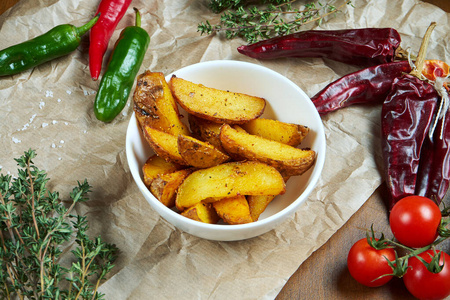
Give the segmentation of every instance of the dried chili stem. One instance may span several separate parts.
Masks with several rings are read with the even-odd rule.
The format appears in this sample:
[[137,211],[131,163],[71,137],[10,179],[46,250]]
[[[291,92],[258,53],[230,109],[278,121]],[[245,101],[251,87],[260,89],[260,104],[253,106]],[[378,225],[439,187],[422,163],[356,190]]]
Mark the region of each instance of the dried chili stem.
[[426,54],[430,38],[431,38],[431,34],[434,29],[436,26],[436,22],[432,22],[429,26],[422,40],[422,41],[417,58],[415,67],[410,73],[410,75],[412,75],[420,79],[424,78],[423,77],[422,72],[426,56]]

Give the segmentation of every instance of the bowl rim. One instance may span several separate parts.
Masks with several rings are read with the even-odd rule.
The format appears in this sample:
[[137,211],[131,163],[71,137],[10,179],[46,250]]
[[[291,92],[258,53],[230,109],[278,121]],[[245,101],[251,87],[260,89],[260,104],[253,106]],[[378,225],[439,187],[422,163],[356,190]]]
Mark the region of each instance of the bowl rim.
[[[315,188],[322,173],[324,165],[326,153],[326,143],[323,123],[321,121],[316,131],[317,135],[318,143],[323,146],[320,153],[317,153],[316,160],[313,166],[314,170],[304,191],[291,203],[286,207],[279,211],[265,218],[251,223],[231,225],[225,224],[212,224],[204,223],[187,218],[163,204],[154,197],[145,185],[141,177],[141,172],[140,168],[131,168],[130,163],[136,159],[132,157],[133,152],[131,137],[131,132],[138,127],[134,111],[129,122],[126,134],[126,154],[129,167],[133,177],[140,190],[146,194],[147,196],[144,195],[147,201],[148,196],[152,199],[154,205],[156,205],[155,209],[162,218],[175,218],[180,220],[190,226],[203,229],[214,230],[219,230],[222,232],[235,232],[245,230],[250,230],[254,228],[265,227],[274,223],[280,222],[290,215],[294,213],[298,208],[308,197]],[[248,62],[232,60],[211,60],[213,61],[198,62],[179,69],[167,75],[166,79],[178,72],[181,72],[187,69],[211,65],[226,65],[228,66],[237,65],[250,67],[268,72],[273,76],[283,79],[300,94],[309,99],[307,105],[312,106],[315,117],[321,120],[320,116],[310,98],[300,87],[288,78],[273,70],[267,67]],[[167,212],[162,216],[161,211]]]

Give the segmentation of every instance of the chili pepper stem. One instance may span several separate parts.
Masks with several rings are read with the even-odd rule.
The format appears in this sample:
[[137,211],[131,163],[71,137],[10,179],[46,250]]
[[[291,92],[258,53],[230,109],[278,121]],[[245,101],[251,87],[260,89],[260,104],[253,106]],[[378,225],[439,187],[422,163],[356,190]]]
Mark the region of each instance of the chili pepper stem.
[[428,46],[432,31],[433,31],[436,26],[436,22],[432,22],[429,26],[425,34],[420,47],[416,62],[416,64],[415,68],[411,71],[410,75],[412,75],[420,79],[423,78],[422,72],[426,56],[426,54]]
[[141,27],[141,16],[139,10],[135,7],[133,8],[136,13],[136,17],[135,24],[136,27]]
[[83,35],[93,27],[98,20],[100,16],[100,14],[97,15],[87,23],[86,24],[79,27],[76,27],[75,29],[78,36],[82,36]]

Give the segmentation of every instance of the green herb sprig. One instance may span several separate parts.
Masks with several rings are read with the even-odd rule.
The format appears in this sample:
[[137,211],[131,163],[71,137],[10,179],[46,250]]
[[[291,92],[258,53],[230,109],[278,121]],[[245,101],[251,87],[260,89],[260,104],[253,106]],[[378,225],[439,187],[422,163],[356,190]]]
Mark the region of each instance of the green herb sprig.
[[[243,6],[249,1],[229,1],[213,1],[212,9],[219,9],[219,3],[223,3],[223,6],[231,7],[235,10],[229,10],[223,13],[220,17],[220,23],[213,25],[207,20],[200,23],[197,28],[201,35],[224,32],[226,39],[232,39],[239,36],[249,43],[253,43],[262,40],[277,36],[283,36],[297,31],[303,26],[309,23],[316,22],[320,25],[325,20],[327,16],[341,12],[346,5],[352,5],[351,0],[345,0],[338,8],[330,2],[323,4],[319,2],[315,3],[308,3],[296,8],[292,5],[299,1],[273,0],[271,1],[267,0],[262,2],[272,2],[263,6]],[[275,2],[280,4],[274,5]]]
[[[115,246],[102,241],[101,236],[91,240],[87,234],[88,222],[85,216],[73,215],[71,213],[76,204],[87,201],[91,187],[86,180],[73,189],[70,194],[71,202],[67,208],[61,200],[58,192],[50,192],[46,186],[49,180],[45,171],[40,170],[32,163],[36,155],[35,150],[29,150],[16,160],[19,167],[17,179],[7,175],[0,174],[0,299],[70,299],[103,299],[104,295],[97,291],[99,284],[112,269],[118,250]],[[70,252],[74,255],[70,259],[71,263],[64,266],[62,262],[64,248],[69,247],[73,239],[77,246]]]
[[251,3],[270,4],[268,3],[275,4],[280,4],[290,2],[293,0],[259,0],[261,1],[255,0],[210,0],[209,5],[210,9],[215,13],[219,13],[225,10],[226,9],[235,9],[239,7],[247,5]]

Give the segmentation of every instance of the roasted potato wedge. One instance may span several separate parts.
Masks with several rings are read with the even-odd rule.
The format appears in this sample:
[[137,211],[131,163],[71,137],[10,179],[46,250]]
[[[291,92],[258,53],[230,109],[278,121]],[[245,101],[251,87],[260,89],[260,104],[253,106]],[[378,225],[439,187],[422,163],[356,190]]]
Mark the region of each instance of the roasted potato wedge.
[[225,162],[231,158],[228,155],[220,151],[209,143],[201,141],[192,137],[182,135],[178,135],[178,150],[181,156],[186,163],[191,166],[198,168],[207,168],[215,166]]
[[250,214],[253,221],[257,221],[258,220],[260,215],[262,214],[269,204],[275,197],[274,195],[248,195],[247,198]]
[[240,126],[250,134],[256,135],[285,144],[295,147],[297,147],[307,135],[309,132],[309,128],[305,126],[291,123],[287,123],[276,120],[260,118],[253,120],[241,125]]
[[181,211],[181,215],[191,219],[205,223],[214,224],[218,222],[220,218],[219,217],[216,211],[211,203],[200,202],[195,205],[194,206],[189,208],[182,212]]
[[[248,202],[249,206],[250,213],[253,220],[253,221],[257,221],[261,215],[276,196],[272,195],[250,195],[246,197]],[[290,176],[283,176],[285,183],[289,180]]]
[[239,124],[244,123],[259,117],[264,111],[266,103],[265,99],[259,97],[247,95],[242,93],[231,92],[208,87],[198,84],[173,76],[169,82],[169,86],[176,101],[189,113],[202,118],[218,123],[222,123]]
[[221,151],[224,152],[220,140],[220,128],[222,124],[213,122],[197,117],[193,115],[189,114],[188,116],[188,120],[192,134],[201,140],[209,143],[214,146]]
[[232,225],[249,223],[254,222],[250,214],[249,204],[245,196],[241,195],[237,195],[237,196],[229,198],[225,198],[220,200],[213,203],[212,204],[218,215],[225,223]]
[[174,172],[182,168],[180,165],[167,161],[160,157],[156,155],[152,155],[152,156],[148,158],[146,162],[142,168],[144,178],[144,182],[147,187],[149,187],[152,181],[159,175]]
[[247,133],[241,130],[237,130],[233,128],[228,124],[224,124],[221,128],[221,132],[220,137],[222,145],[229,154],[235,154],[244,157],[249,160],[263,162],[276,168],[284,176],[290,176],[301,175],[313,165],[316,156],[314,150],[306,150],[300,149],[284,144]]
[[161,203],[170,208],[175,206],[176,192],[179,186],[186,177],[191,173],[192,173],[192,169],[189,168],[180,170],[170,173],[160,175],[153,180],[150,185],[150,191]]
[[263,163],[251,161],[245,162],[231,162],[205,169],[201,169],[193,172],[184,180],[177,191],[176,206],[180,211],[192,206],[203,200],[206,202],[217,201],[222,198],[231,197],[238,195],[277,195],[285,192],[285,183],[279,172],[274,168]]
[[143,128],[143,133],[144,137],[149,144],[157,155],[168,161],[178,164],[183,165],[187,165],[181,156],[178,150],[178,140],[177,136],[173,135],[157,129],[151,127],[145,124]]
[[135,91],[133,95],[134,107],[135,115],[142,128],[145,124],[146,125],[176,136],[179,134],[189,135],[188,127],[181,121],[177,104],[173,97],[168,85],[163,74],[159,72],[153,72],[147,71],[137,77],[137,82]]

